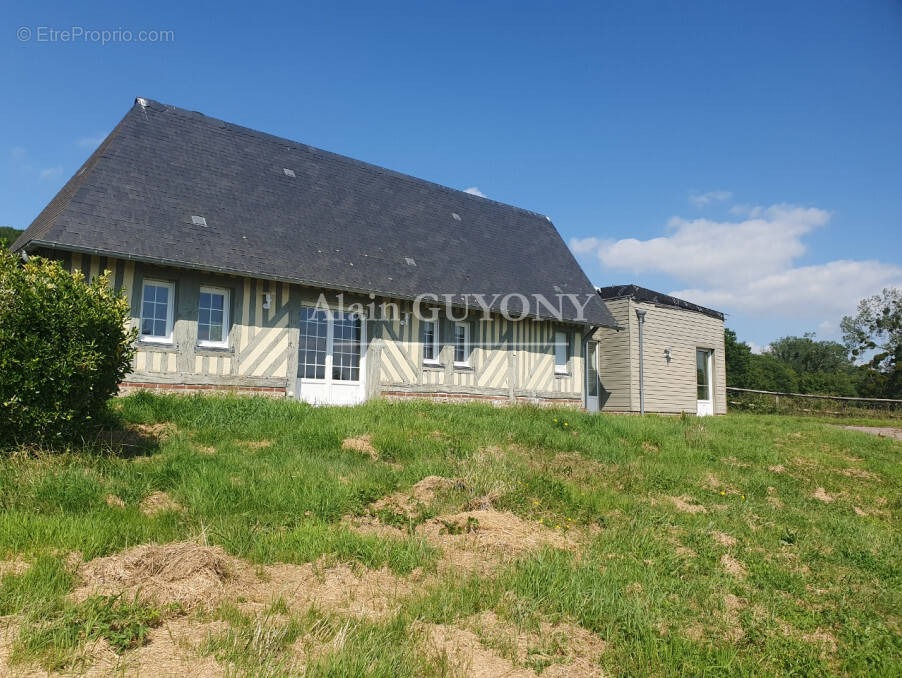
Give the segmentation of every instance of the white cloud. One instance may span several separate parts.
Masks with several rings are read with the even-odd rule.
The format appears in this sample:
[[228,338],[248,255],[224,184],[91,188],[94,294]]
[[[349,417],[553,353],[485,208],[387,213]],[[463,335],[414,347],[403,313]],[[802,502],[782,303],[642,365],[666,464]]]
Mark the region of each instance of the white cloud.
[[730,200],[732,197],[732,192],[724,190],[715,190],[701,194],[695,193],[691,193],[688,199],[691,204],[698,208],[703,208],[713,202],[720,202]]
[[612,241],[589,238],[570,242],[575,253],[585,254],[594,251],[605,269],[621,269],[637,274],[649,273],[666,274],[687,285],[671,294],[700,304],[729,312],[747,312],[764,316],[776,314],[816,321],[852,312],[859,299],[877,292],[884,287],[902,284],[902,267],[877,261],[838,260],[816,265],[796,267],[793,262],[807,251],[802,237],[827,224],[831,215],[824,210],[781,204],[768,207],[744,208],[745,218],[737,221],[688,220],[674,217],[668,224],[669,235],[647,240],[627,239]]
[[42,180],[52,180],[57,178],[62,175],[63,169],[62,165],[58,165],[54,167],[43,168],[39,173],[39,178]]
[[88,136],[80,138],[75,142],[75,145],[80,148],[86,148],[93,149],[100,145],[100,143],[104,140],[104,136],[99,135],[97,136]]
[[482,192],[481,192],[479,188],[474,186],[475,187],[470,187],[464,190],[464,192],[470,194],[475,195],[481,197],[488,197]]
[[769,349],[770,345],[760,345],[753,341],[745,341],[750,347],[752,353],[759,354],[763,354]]
[[[722,286],[725,281],[734,281],[738,278],[750,281],[785,270],[791,262],[806,251],[800,237],[827,223],[829,212],[814,208],[804,208],[787,205],[776,205],[768,208],[757,208],[746,220],[735,222],[722,222],[705,219],[686,220],[675,216],[668,224],[669,235],[642,241],[633,238],[607,242],[597,241],[597,252],[603,266],[637,273],[656,272],[669,274],[684,282]],[[588,246],[582,241],[580,247]]]

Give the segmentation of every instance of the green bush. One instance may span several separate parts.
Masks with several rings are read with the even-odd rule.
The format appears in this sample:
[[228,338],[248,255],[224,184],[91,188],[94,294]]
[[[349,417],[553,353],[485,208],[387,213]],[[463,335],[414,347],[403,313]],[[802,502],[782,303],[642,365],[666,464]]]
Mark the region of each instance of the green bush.
[[95,427],[108,399],[117,392],[118,384],[130,369],[136,330],[128,329],[129,305],[122,292],[112,291],[108,272],[88,283],[80,272],[68,273],[59,262],[34,256],[26,262],[8,251],[0,251],[0,448],[21,444],[53,445],[66,443]]

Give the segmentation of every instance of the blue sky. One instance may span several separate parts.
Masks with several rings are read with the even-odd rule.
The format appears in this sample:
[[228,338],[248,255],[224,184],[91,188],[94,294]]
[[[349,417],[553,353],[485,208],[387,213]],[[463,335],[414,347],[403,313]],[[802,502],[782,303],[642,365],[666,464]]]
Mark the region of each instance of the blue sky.
[[[135,96],[148,97],[349,155],[457,188],[476,187],[487,196],[550,215],[596,284],[636,282],[724,310],[741,337],[760,345],[785,334],[812,330],[829,339],[859,297],[902,282],[902,2],[857,2],[530,3],[524,2],[211,3],[35,2],[8,4],[0,21],[0,87],[6,103],[0,110],[0,225],[26,226],[130,107]],[[163,42],[48,42],[38,38],[39,27],[174,31],[174,40]]]

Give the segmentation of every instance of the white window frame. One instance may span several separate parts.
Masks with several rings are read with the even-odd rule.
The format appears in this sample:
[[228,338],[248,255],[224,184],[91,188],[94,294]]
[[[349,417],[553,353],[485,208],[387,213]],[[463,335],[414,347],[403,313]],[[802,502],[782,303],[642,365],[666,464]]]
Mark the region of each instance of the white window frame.
[[[454,352],[453,356],[454,360],[454,367],[461,367],[463,368],[470,367],[470,358],[471,354],[470,349],[470,328],[468,323],[463,322],[455,323],[455,332],[453,338],[453,346]],[[466,357],[466,361],[459,361],[456,359],[457,355],[456,351],[458,343],[457,328],[462,328],[464,331],[464,353]]]
[[[556,375],[569,375],[569,363],[570,353],[571,333],[563,330],[556,330],[554,336],[554,371]],[[563,363],[559,362],[560,357],[559,350],[563,346]]]
[[440,349],[439,330],[440,324],[438,320],[428,321],[423,320],[422,323],[422,337],[424,349],[426,345],[425,340],[425,336],[426,324],[431,324],[433,332],[432,337],[432,350],[433,358],[429,358],[423,357],[423,365],[440,365]]
[[[139,341],[150,343],[169,344],[173,344],[173,325],[174,307],[175,295],[174,297],[175,286],[174,282],[148,278],[142,281],[142,285],[140,303],[140,329]],[[143,314],[144,306],[144,292],[147,285],[159,287],[165,287],[169,290],[167,306],[166,329],[166,335],[162,337],[151,335],[145,335],[143,332],[144,318]]]
[[[200,293],[206,293],[219,294],[223,295],[223,339],[220,341],[198,340],[196,344],[200,347],[209,348],[229,348],[230,310],[230,291],[226,288],[202,285],[200,288]],[[198,296],[198,315],[200,310],[199,301]],[[199,331],[199,316],[197,326]]]

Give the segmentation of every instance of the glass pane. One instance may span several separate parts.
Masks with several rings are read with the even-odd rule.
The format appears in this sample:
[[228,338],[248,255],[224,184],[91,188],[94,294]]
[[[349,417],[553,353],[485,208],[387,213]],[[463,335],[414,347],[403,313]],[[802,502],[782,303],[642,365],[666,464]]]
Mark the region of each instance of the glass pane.
[[154,323],[154,336],[162,337],[166,336],[166,324],[165,320],[155,320]]
[[142,322],[142,326],[141,333],[144,335],[153,335],[153,321],[150,319],[144,319]]
[[210,339],[209,334],[209,325],[198,324],[198,341],[207,341]]
[[209,335],[210,341],[214,341],[221,342],[223,339],[223,326],[220,324],[212,324],[209,329]]
[[589,342],[587,354],[587,395],[595,398],[598,394],[598,390],[597,353],[597,344]]
[[164,304],[168,302],[168,288],[163,286],[158,286],[156,289],[156,302]]
[[708,359],[709,355],[708,351],[697,350],[697,396],[699,400],[709,400],[709,388]]
[[210,315],[210,311],[205,308],[200,308],[198,315],[198,322],[201,324],[209,324],[211,320]]
[[208,313],[210,313],[210,318],[211,322],[216,323],[222,324],[223,320],[223,310],[212,310]]
[[154,312],[154,308],[155,304],[151,302],[144,302],[142,305],[142,318],[153,318]]
[[224,306],[224,295],[220,294],[211,294],[211,302],[210,307],[221,312]]
[[153,286],[145,285],[143,292],[143,301],[155,301],[155,292],[156,288]]
[[210,294],[205,292],[201,292],[199,298],[199,307],[203,309],[208,309],[210,306]]

